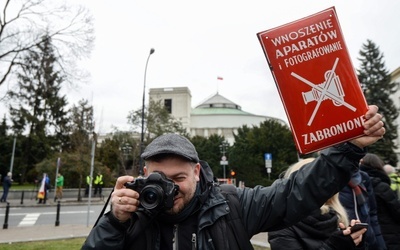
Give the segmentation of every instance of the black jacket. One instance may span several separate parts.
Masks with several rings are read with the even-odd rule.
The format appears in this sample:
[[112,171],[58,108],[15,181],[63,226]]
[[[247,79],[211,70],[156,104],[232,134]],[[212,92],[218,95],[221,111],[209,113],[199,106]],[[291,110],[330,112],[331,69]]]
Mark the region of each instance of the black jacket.
[[400,201],[398,200],[396,195],[390,187],[390,179],[384,171],[379,171],[366,166],[361,165],[361,169],[366,172],[367,172],[371,179],[372,184],[374,191],[377,207],[378,220],[381,228],[381,231],[387,247],[387,249],[400,249]]
[[[347,184],[353,171],[357,170],[359,160],[364,156],[364,152],[353,145],[347,143],[321,151],[321,156],[311,163],[292,175],[287,179],[279,179],[268,187],[257,186],[252,188],[237,189],[242,217],[243,228],[246,233],[245,237],[249,240],[257,233],[280,229],[290,226],[299,221],[321,206],[325,201]],[[226,225],[225,220],[226,216],[229,212],[229,207],[224,196],[220,192],[214,181],[212,174],[209,170],[208,165],[202,164],[200,183],[202,192],[209,192],[198,214],[196,242],[197,249],[241,249],[234,238],[235,229]],[[97,226],[93,228],[81,249],[159,249],[160,238],[157,219],[151,223],[144,229],[140,228],[140,217],[134,224],[126,225],[118,223],[110,212],[102,218]]]
[[319,209],[311,215],[294,225],[290,227],[281,230],[269,232],[268,235],[268,240],[272,250],[301,250],[306,249],[323,250],[344,249],[348,250],[355,249],[355,245],[350,238],[343,236],[341,241],[339,241],[341,247],[340,249],[339,244],[332,244],[329,242],[331,235],[338,232],[338,216],[332,209],[327,213],[322,215]]

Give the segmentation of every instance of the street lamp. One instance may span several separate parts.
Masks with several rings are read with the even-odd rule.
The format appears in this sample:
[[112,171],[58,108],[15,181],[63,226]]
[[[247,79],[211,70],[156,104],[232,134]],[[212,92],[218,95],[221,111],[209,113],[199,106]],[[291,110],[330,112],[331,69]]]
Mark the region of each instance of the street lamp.
[[[145,103],[145,95],[146,79],[147,67],[149,60],[150,56],[155,52],[154,48],[151,48],[146,62],[144,74],[144,82],[143,93],[142,104],[141,123],[141,135],[140,152],[140,156],[141,156],[143,152],[144,148],[144,121]],[[139,176],[142,176],[143,174],[143,159],[140,157]]]
[[224,141],[220,144],[222,145],[219,145],[220,151],[222,154],[221,162],[220,163],[223,167],[223,178],[225,182],[226,176],[226,172],[225,168],[227,164],[228,166],[228,162],[225,154],[228,146],[228,143]]
[[[120,147],[120,151],[122,152],[123,156],[123,165],[125,172],[124,174],[126,174],[126,170],[129,158],[129,156],[132,150],[132,146],[127,142]],[[119,167],[118,171],[118,175],[121,176],[121,170]]]
[[125,143],[121,148],[122,151],[124,156],[125,160],[128,160],[128,156],[130,155],[132,148],[129,143]]

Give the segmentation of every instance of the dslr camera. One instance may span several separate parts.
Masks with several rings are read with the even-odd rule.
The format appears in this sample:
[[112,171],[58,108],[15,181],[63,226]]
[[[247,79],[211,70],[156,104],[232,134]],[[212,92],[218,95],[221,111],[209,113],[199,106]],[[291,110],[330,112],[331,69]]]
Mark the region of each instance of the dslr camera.
[[152,213],[156,213],[162,210],[167,210],[173,207],[174,201],[174,197],[178,194],[179,186],[174,183],[171,179],[167,178],[163,172],[153,172],[147,177],[140,177],[136,179],[132,182],[125,183],[125,186],[130,189],[137,191],[139,194],[140,207],[144,208],[148,212]]

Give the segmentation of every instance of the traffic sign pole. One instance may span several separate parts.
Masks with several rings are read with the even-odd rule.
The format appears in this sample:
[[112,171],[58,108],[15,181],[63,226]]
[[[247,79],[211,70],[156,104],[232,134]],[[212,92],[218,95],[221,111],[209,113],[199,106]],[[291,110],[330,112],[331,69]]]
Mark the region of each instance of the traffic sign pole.
[[265,166],[270,180],[270,176],[272,167],[272,154],[270,153],[265,153],[264,156],[265,162]]

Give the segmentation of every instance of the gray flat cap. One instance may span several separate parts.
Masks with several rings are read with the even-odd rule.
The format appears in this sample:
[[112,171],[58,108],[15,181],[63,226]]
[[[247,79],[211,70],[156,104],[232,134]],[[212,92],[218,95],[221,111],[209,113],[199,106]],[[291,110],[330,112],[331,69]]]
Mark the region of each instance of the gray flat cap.
[[186,138],[180,135],[171,133],[171,134],[162,135],[153,140],[146,148],[142,154],[141,157],[145,160],[151,157],[162,154],[172,154],[184,157],[190,161],[197,163],[199,162],[198,154],[193,144]]

